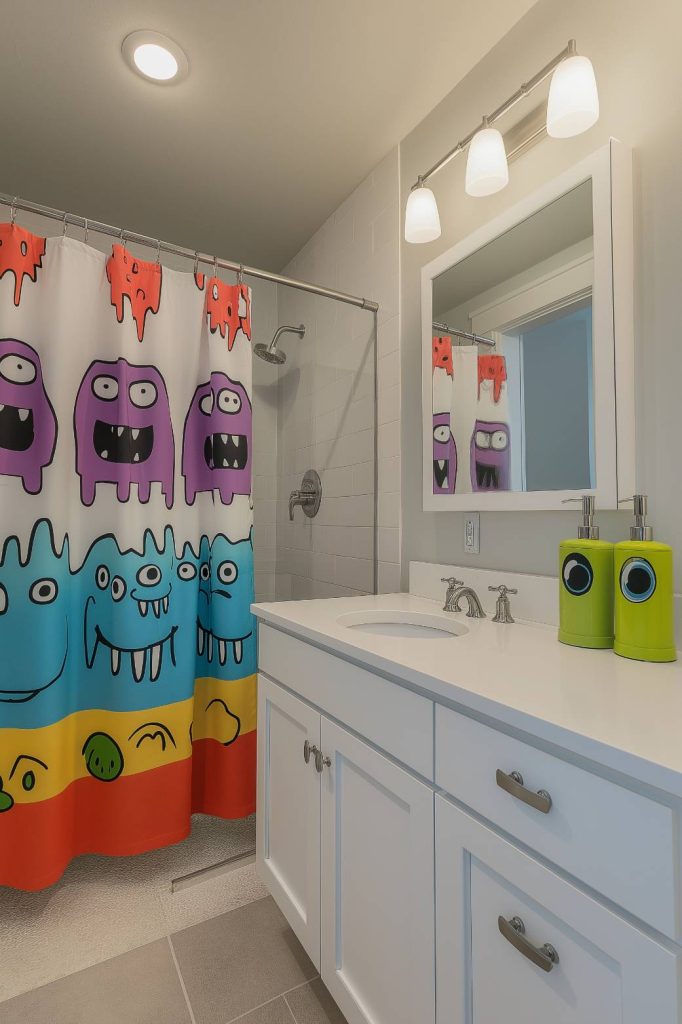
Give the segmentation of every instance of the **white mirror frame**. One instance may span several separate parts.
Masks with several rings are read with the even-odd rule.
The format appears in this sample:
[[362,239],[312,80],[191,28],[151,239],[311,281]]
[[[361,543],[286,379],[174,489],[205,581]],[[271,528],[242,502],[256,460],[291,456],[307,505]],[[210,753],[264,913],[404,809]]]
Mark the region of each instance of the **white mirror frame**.
[[[632,151],[613,138],[609,143],[425,265],[421,271],[423,456],[423,507],[425,511],[465,511],[566,510],[566,500],[579,498],[582,493],[594,493],[598,509],[612,509],[635,492],[633,244]],[[447,495],[433,494],[432,343],[432,280],[502,234],[588,179],[592,179],[594,270],[592,299],[595,461],[596,487],[588,492],[574,490],[482,492]]]

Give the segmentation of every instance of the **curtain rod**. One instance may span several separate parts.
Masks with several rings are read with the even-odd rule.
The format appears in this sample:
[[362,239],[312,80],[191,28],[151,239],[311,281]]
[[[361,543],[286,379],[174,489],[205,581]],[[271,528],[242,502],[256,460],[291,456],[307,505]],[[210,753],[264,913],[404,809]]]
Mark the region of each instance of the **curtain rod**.
[[528,81],[524,83],[506,100],[491,113],[482,119],[481,123],[473,129],[427,171],[419,176],[411,190],[422,186],[430,178],[441,170],[456,156],[465,151],[477,133],[484,127],[491,126],[514,107],[518,102],[526,97],[550,75],[559,64],[576,53],[576,39],[570,39],[566,47]]
[[68,224],[82,228],[87,233],[92,231],[156,249],[158,253],[164,252],[207,264],[230,271],[332,299],[376,313],[380,307],[375,301],[274,273],[205,254],[118,227],[72,214],[15,197],[0,193],[0,203],[10,207],[12,217],[19,210],[63,222],[65,231]]
[[490,347],[495,347],[495,342],[488,338],[472,333],[449,327],[445,322],[433,321],[431,326],[447,335],[458,337],[479,344]]

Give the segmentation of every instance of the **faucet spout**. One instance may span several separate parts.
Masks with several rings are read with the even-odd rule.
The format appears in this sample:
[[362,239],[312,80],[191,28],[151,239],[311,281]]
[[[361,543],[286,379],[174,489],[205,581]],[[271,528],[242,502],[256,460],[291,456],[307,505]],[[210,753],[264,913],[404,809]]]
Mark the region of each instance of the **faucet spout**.
[[479,619],[487,617],[479,599],[475,591],[470,587],[462,586],[456,593],[452,602],[451,610],[457,612],[461,610],[460,605],[461,598],[467,599],[468,609],[466,613],[467,617]]

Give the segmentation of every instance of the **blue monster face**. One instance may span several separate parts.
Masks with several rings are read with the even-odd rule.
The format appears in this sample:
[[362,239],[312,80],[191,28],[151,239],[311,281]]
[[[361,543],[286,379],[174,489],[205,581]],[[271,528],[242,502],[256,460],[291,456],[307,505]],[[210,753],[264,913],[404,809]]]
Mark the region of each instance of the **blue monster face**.
[[68,651],[68,597],[69,563],[66,543],[58,554],[55,548],[51,524],[44,519],[35,525],[30,541],[27,560],[22,561],[19,543],[16,537],[10,537],[5,543],[0,560],[0,649],[2,653],[2,673],[0,677],[0,703],[23,703],[31,701],[60,680],[64,674]]
[[145,535],[143,552],[129,551],[121,552],[113,537],[103,537],[92,546],[80,574],[85,588],[84,621],[85,660],[88,668],[108,669],[112,676],[127,680],[156,682],[160,677],[163,667],[175,667],[175,637],[178,627],[178,620],[171,602],[173,585],[174,555],[171,530],[167,529],[163,549],[158,549],[150,530]]
[[199,599],[197,619],[197,653],[204,662],[209,672],[239,676],[255,671],[255,656],[254,621],[249,609],[253,596],[253,550],[250,538],[233,544],[223,535],[219,534],[213,539],[209,555],[208,541],[202,537],[199,562]]

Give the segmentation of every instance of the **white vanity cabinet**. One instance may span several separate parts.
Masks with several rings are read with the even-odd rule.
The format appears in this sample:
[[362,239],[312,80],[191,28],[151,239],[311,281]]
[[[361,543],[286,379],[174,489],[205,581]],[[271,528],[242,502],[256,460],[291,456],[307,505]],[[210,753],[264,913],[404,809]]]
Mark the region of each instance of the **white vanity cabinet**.
[[437,1024],[592,1024],[676,1024],[678,1017],[678,956],[444,798],[436,796],[436,815],[438,1007]]
[[259,753],[257,867],[263,878],[350,1024],[429,1024],[435,1017],[434,972],[434,796],[432,788],[261,673],[259,680]]
[[[337,652],[261,621],[259,701],[258,870],[350,1024],[638,1024],[682,1024],[682,944],[681,797],[675,792],[549,741],[538,718],[538,735],[505,721],[501,698],[487,716],[463,704],[464,687],[450,700],[418,665],[408,678],[390,675],[390,661],[371,669],[346,649]],[[486,672],[484,657],[470,671]]]

